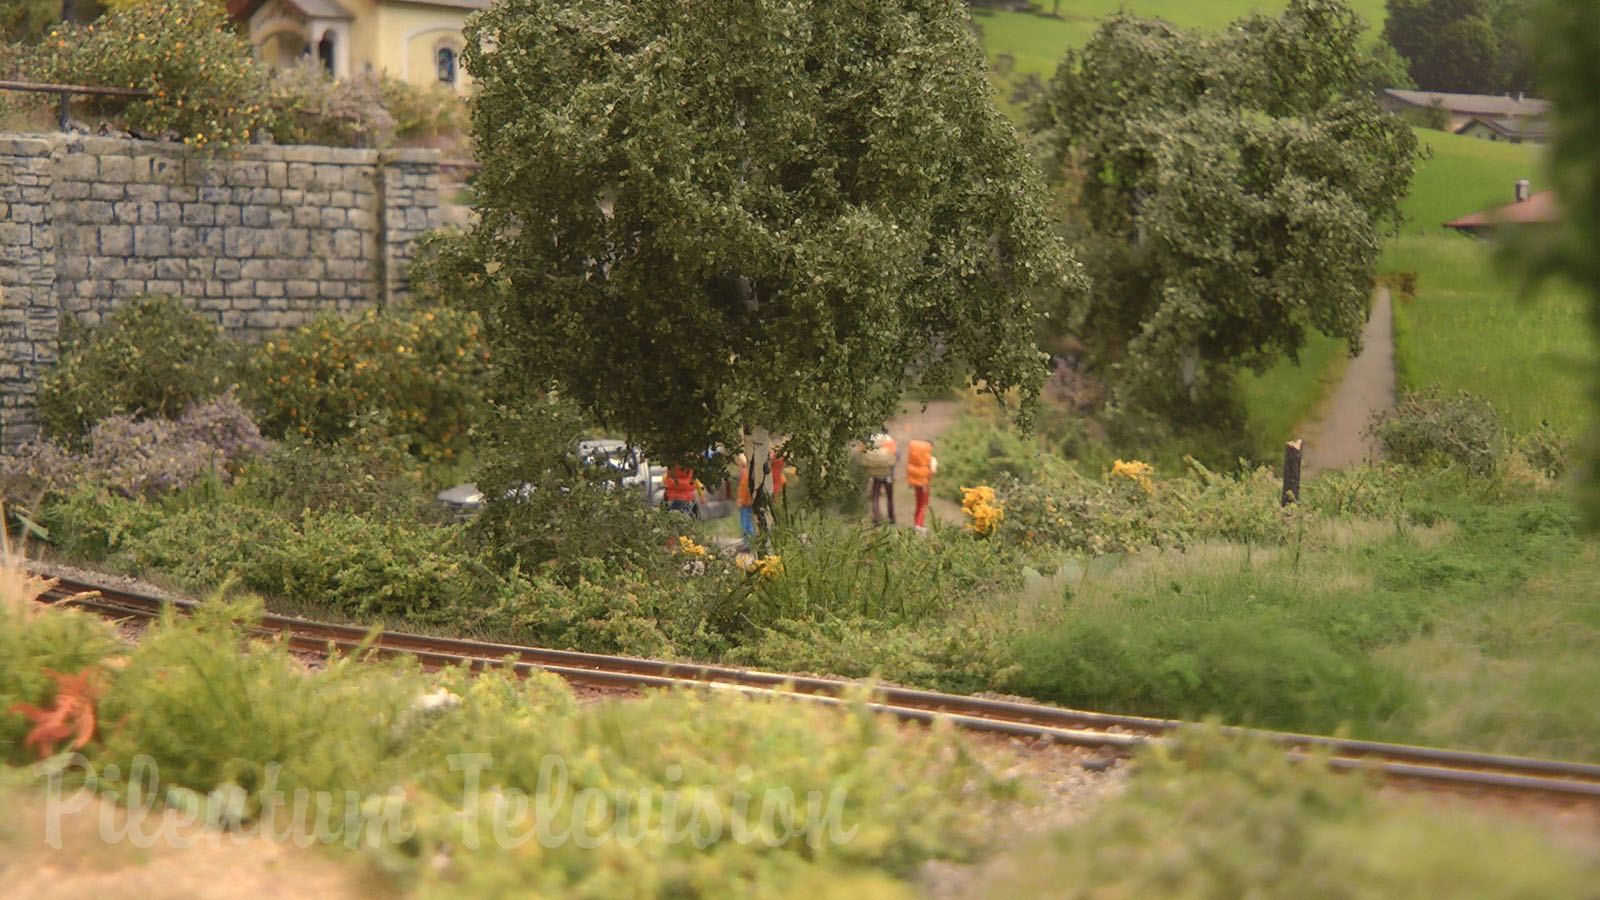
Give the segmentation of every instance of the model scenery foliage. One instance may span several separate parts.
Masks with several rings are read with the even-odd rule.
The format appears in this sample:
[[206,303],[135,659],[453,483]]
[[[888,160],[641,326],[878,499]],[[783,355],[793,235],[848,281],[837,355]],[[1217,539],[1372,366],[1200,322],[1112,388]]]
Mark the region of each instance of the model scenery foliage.
[[1533,89],[1532,62],[1525,46],[1523,28],[1529,10],[1527,0],[1388,0],[1384,36],[1405,61],[1407,71],[1420,89],[1472,93],[1492,93]]
[[1418,142],[1403,122],[1379,112],[1363,82],[1372,62],[1362,43],[1362,23],[1342,2],[1295,0],[1280,18],[1249,17],[1219,35],[1182,31],[1162,22],[1119,15],[1105,23],[1085,48],[1069,52],[1037,113],[1077,200],[1070,221],[1094,289],[1069,309],[1067,326],[1120,365],[1124,380],[1188,402],[1197,401],[1233,365],[1262,369],[1284,356],[1294,359],[1313,330],[1343,339],[1358,350],[1382,228],[1395,221],[1413,171]]
[[[1555,136],[1551,151],[1551,173],[1566,219],[1560,239],[1551,246],[1542,262],[1545,273],[1563,274],[1589,293],[1590,325],[1600,334],[1600,259],[1593,250],[1600,241],[1600,8],[1586,0],[1547,0],[1540,9],[1539,46],[1543,85],[1554,106]],[[1592,520],[1600,520],[1600,452],[1591,445],[1591,463],[1583,485],[1585,503]],[[1600,428],[1591,426],[1591,440]]]
[[497,361],[526,392],[556,386],[608,429],[629,437],[659,459],[684,458],[718,442],[733,447],[741,427],[763,427],[790,437],[790,457],[816,472],[891,415],[906,390],[971,377],[1000,393],[1014,387],[1033,397],[1044,370],[1032,340],[1033,291],[1074,284],[1075,266],[1047,226],[1039,178],[1013,128],[998,111],[964,9],[956,0],[871,0],[847,5],[775,0],[737,4],[656,0],[511,1],[488,9],[469,24],[465,64],[477,86],[472,109],[481,172],[476,182],[480,223],[442,262],[457,283],[474,288]]

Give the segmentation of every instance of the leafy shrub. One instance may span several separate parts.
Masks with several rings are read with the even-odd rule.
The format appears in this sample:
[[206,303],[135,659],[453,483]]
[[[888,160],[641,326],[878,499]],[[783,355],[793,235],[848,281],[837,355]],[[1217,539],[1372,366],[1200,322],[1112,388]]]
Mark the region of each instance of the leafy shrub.
[[151,528],[118,540],[113,560],[133,569],[159,571],[192,586],[214,586],[233,578],[246,589],[327,607],[346,614],[403,616],[419,621],[455,621],[486,592],[495,588],[460,550],[460,526],[434,527],[375,521],[340,511],[311,512],[294,521],[266,510],[226,503],[213,503],[186,509],[166,508]]
[[1249,544],[1280,543],[1288,537],[1291,516],[1278,509],[1279,483],[1271,470],[1259,469],[1233,476],[1216,474],[1191,457],[1187,476],[1167,479],[1153,478],[1155,471],[1140,461],[1118,461],[1098,482],[1066,469],[1031,484],[1005,477],[993,486],[1007,509],[1001,532],[1007,542],[1022,547],[1044,546],[1097,555],[1132,551],[1148,547],[1182,546],[1196,540],[1219,538]]
[[453,458],[467,447],[469,430],[482,416],[487,357],[477,315],[441,306],[390,312],[370,310],[352,320],[326,312],[300,328],[260,345],[249,361],[248,398],[269,435],[296,435],[320,443],[333,443],[353,434],[376,413],[384,417],[384,428],[420,459],[431,461]]
[[487,501],[472,525],[475,541],[501,569],[551,570],[567,580],[577,577],[585,560],[601,560],[613,567],[648,568],[661,565],[666,547],[686,525],[683,517],[647,506],[638,490],[624,489],[610,480],[620,474],[605,467],[580,465],[574,445],[589,432],[589,425],[573,404],[554,394],[522,401],[514,408],[498,408],[483,455],[486,461],[475,482]]
[[395,119],[385,107],[385,99],[378,75],[366,72],[335,80],[317,61],[306,59],[276,74],[273,80],[271,99],[274,115],[272,130],[274,140],[281,144],[312,144],[343,147],[382,147],[391,143],[395,135]]
[[1547,422],[1542,422],[1540,426],[1528,432],[1518,435],[1513,442],[1513,447],[1534,471],[1548,478],[1558,478],[1566,471],[1568,461],[1573,452],[1575,443],[1570,436],[1554,428]]
[[453,136],[465,136],[470,133],[471,121],[464,98],[454,90],[440,85],[417,86],[398,78],[384,74],[380,86],[383,103],[394,120],[394,138],[401,141]]
[[1434,386],[1423,390],[1405,392],[1392,410],[1377,417],[1369,430],[1378,440],[1388,460],[1415,466],[1456,464],[1480,475],[1492,474],[1507,450],[1506,431],[1498,415],[1487,401],[1465,392],[1449,395]]
[[1007,643],[995,640],[998,622],[940,621],[887,626],[880,620],[843,616],[822,621],[778,620],[728,650],[726,662],[783,672],[810,672],[850,678],[874,677],[898,684],[913,684],[933,689],[965,693],[993,689],[1007,682],[1016,669]]
[[0,485],[14,496],[60,493],[83,481],[127,497],[150,497],[182,488],[209,476],[228,482],[245,462],[267,450],[267,443],[230,390],[218,399],[190,407],[177,420],[157,419],[140,420],[128,415],[108,416],[90,429],[81,453],[47,440],[22,447],[15,456],[0,457]]
[[294,440],[275,447],[242,471],[235,481],[246,503],[268,507],[292,519],[310,511],[339,510],[379,521],[402,520],[419,521],[440,515],[413,459],[403,449],[382,441],[360,441],[360,436],[329,446]]
[[148,296],[132,299],[109,315],[100,327],[90,334],[68,319],[57,363],[41,377],[37,405],[41,425],[46,435],[72,442],[85,434],[94,423],[113,415],[172,417],[187,407],[222,392],[229,384],[230,350],[212,323],[171,297]]
[[223,5],[211,0],[153,0],[112,10],[88,25],[64,24],[56,28],[24,57],[23,69],[34,81],[139,88],[153,95],[147,99],[96,101],[124,117],[127,128],[153,135],[174,131],[185,144],[203,150],[248,142],[265,131],[273,117],[267,102],[267,74],[251,53],[250,46],[229,23]]
[[770,576],[752,575],[747,597],[743,592],[732,592],[712,614],[711,625],[724,633],[749,635],[782,622],[823,622],[841,619],[870,621],[885,625],[947,617],[957,604],[1018,580],[1007,553],[950,528],[919,535],[907,529],[879,529],[823,518],[796,518],[774,528],[772,551],[782,566]]

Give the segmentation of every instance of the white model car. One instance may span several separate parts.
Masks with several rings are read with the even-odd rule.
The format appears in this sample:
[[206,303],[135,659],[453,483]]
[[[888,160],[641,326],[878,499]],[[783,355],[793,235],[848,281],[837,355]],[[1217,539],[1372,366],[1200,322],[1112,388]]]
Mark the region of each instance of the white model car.
[[[608,489],[620,488],[638,491],[646,504],[655,505],[662,502],[664,481],[667,471],[666,467],[653,465],[623,440],[602,438],[580,440],[574,447],[574,454],[585,465],[605,466],[621,474],[621,478],[600,482]],[[472,482],[448,488],[435,496],[437,500],[460,515],[476,513],[483,508],[484,496]],[[532,491],[532,486],[525,484],[507,494]]]

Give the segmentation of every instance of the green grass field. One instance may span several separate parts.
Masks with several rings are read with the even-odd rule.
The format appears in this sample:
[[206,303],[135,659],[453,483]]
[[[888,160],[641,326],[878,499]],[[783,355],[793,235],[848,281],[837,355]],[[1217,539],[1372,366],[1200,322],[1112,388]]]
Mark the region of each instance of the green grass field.
[[1482,395],[1498,408],[1514,430],[1529,430],[1544,421],[1572,435],[1586,426],[1591,412],[1585,396],[1587,376],[1581,365],[1597,351],[1584,319],[1582,297],[1574,290],[1555,283],[1530,300],[1522,300],[1520,279],[1498,257],[1496,245],[1442,228],[1443,221],[1512,201],[1514,181],[1527,177],[1536,191],[1547,184],[1541,147],[1495,143],[1425,130],[1417,131],[1432,156],[1421,163],[1403,211],[1408,220],[1400,235],[1389,242],[1379,267],[1385,272],[1411,272],[1417,275],[1417,296],[1412,302],[1395,305],[1397,381],[1401,387],[1440,386]]
[[1384,271],[1417,273],[1417,298],[1395,306],[1397,383],[1403,388],[1437,384],[1450,391],[1465,390],[1489,399],[1516,431],[1525,431],[1545,422],[1573,436],[1587,425],[1592,411],[1586,397],[1588,373],[1584,367],[1597,351],[1584,318],[1582,296],[1575,290],[1554,284],[1529,301],[1522,300],[1516,277],[1503,272],[1492,245],[1458,235],[1411,235],[1392,241],[1381,263]]
[[[1253,12],[1274,13],[1282,9],[1284,2],[1254,2],[1247,0],[1205,3],[1179,0],[1061,0],[1058,16],[973,9],[973,19],[982,31],[982,43],[991,60],[1003,54],[1013,57],[1017,75],[1036,74],[1048,80],[1068,48],[1083,46],[1101,20],[1124,8],[1136,15],[1161,18],[1178,26],[1216,29]],[[1383,21],[1384,0],[1353,0],[1352,5],[1373,31]],[[1050,0],[1035,0],[1044,13],[1050,13],[1056,5]]]
[[1313,333],[1301,353],[1298,365],[1285,359],[1259,375],[1248,371],[1241,373],[1235,381],[1235,395],[1244,412],[1250,445],[1261,459],[1272,460],[1281,454],[1283,442],[1294,438],[1304,422],[1312,416],[1336,386],[1346,370],[1350,359],[1345,342],[1319,333]]
[[1519,179],[1528,178],[1535,192],[1547,186],[1543,148],[1535,145],[1517,145],[1493,142],[1426,129],[1414,129],[1431,156],[1418,164],[1410,195],[1401,207],[1407,223],[1402,226],[1402,234],[1456,234],[1443,228],[1442,223],[1479,210],[1510,202],[1514,199],[1514,184]]

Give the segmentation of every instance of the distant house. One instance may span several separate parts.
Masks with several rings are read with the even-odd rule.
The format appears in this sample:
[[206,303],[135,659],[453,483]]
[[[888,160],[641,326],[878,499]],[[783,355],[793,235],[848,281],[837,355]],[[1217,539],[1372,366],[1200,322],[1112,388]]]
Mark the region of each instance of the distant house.
[[1450,132],[1498,141],[1542,143],[1547,133],[1548,102],[1522,96],[1466,94],[1387,89],[1379,93],[1378,104],[1387,111],[1404,115],[1443,114],[1443,127]]
[[1474,237],[1488,237],[1501,228],[1550,224],[1560,220],[1561,214],[1553,191],[1531,193],[1528,180],[1519,180],[1516,184],[1515,199],[1512,203],[1479,211],[1442,224],[1446,227]]
[[1493,141],[1516,143],[1531,143],[1542,144],[1547,140],[1548,124],[1546,119],[1529,119],[1514,117],[1492,118],[1473,117],[1453,132],[1461,135]]
[[249,41],[259,59],[273,68],[287,67],[308,56],[315,59],[336,78],[363,71],[384,72],[414,84],[440,83],[463,91],[467,79],[459,64],[465,18],[474,11],[486,8],[491,0],[228,0],[229,17],[245,26]]

